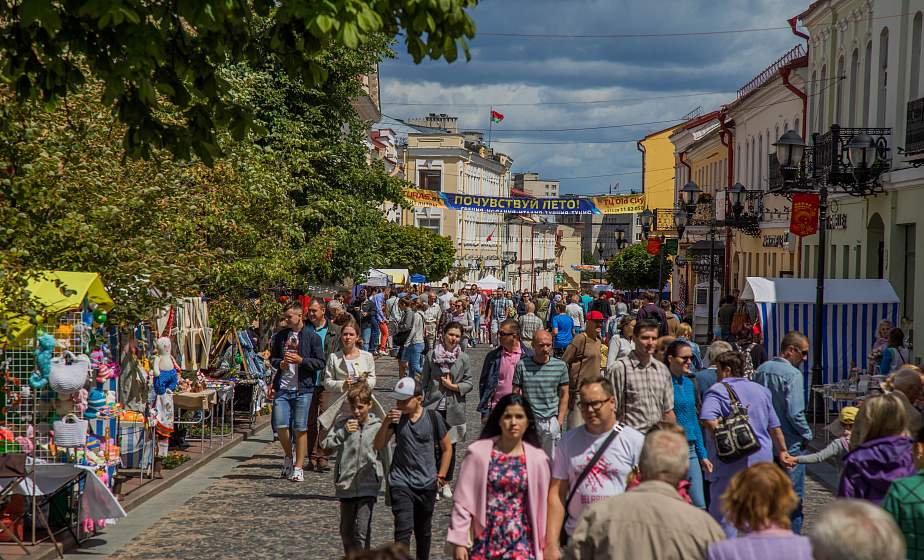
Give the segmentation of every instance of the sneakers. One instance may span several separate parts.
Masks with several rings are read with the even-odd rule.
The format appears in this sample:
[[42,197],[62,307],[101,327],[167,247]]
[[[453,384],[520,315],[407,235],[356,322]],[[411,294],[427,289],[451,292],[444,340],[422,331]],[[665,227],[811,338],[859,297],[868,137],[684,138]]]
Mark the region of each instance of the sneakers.
[[292,476],[293,468],[293,458],[288,456],[284,458],[284,462],[281,474],[281,478],[288,478]]
[[454,496],[452,492],[451,487],[447,482],[442,488],[437,497],[439,498],[440,494],[445,498],[450,499]]
[[294,467],[291,475],[290,480],[294,482],[304,482],[304,471],[302,468]]

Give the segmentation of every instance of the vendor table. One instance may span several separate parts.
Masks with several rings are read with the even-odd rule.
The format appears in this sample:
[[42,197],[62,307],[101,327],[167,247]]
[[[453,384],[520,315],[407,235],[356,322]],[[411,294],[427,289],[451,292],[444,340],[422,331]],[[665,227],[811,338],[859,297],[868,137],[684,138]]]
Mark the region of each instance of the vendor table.
[[[180,415],[179,410],[191,410],[199,412],[199,420],[185,421],[174,418],[174,425],[200,425],[200,434],[199,438],[187,437],[187,440],[205,442],[205,432],[206,420],[209,424],[208,446],[212,447],[212,429],[214,425],[214,411],[218,401],[217,391],[213,389],[206,389],[199,392],[179,392],[173,394],[175,417]],[[204,451],[204,445],[200,445],[200,454]]]
[[232,408],[232,412],[230,420],[231,428],[231,437],[233,437],[234,431],[234,421],[233,406],[235,391],[235,383],[230,381],[213,381],[208,383],[208,388],[216,391],[216,395],[220,411],[220,445],[224,445],[224,437],[227,412],[227,407],[230,402]]

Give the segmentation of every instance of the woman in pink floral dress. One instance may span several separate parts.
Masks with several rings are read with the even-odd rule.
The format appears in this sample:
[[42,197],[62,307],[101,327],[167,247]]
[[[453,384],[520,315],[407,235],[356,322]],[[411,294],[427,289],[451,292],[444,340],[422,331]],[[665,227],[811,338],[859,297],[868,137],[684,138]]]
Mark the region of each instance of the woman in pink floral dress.
[[528,403],[521,395],[511,394],[501,399],[487,420],[480,439],[469,446],[462,464],[454,500],[452,518],[447,538],[455,560],[486,560],[491,559],[542,560],[545,537],[546,499],[549,485],[550,469],[548,459],[540,446],[534,418]]

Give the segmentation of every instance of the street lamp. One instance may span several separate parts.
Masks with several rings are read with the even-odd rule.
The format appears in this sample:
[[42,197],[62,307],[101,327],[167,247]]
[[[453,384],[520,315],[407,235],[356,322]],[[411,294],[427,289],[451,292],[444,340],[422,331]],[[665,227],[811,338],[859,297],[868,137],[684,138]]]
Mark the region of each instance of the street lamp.
[[744,205],[743,207],[744,198],[746,191],[745,187],[740,182],[736,182],[728,191],[731,196],[732,206],[732,210],[736,220],[739,220],[743,211]]
[[689,222],[690,215],[685,209],[679,208],[674,212],[674,221],[676,229],[678,233],[678,243],[683,236],[686,228]]
[[647,239],[648,235],[651,230],[653,219],[653,214],[650,209],[646,208],[640,215],[640,221],[642,229],[643,238]]
[[616,239],[617,250],[621,251],[625,248],[629,241],[625,237],[625,230],[621,229],[615,229]]
[[604,270],[605,260],[603,255],[604,251],[604,245],[602,239],[598,239],[596,247],[598,256],[598,262],[600,269],[600,277],[605,279],[605,272]]
[[685,206],[686,211],[688,218],[691,218],[695,211],[695,208],[698,201],[701,190],[694,181],[690,180],[684,186],[681,190],[681,200]]
[[822,361],[824,308],[824,288],[827,240],[827,217],[829,188],[840,188],[853,196],[864,196],[881,192],[882,187],[879,181],[879,174],[891,168],[887,137],[891,135],[891,128],[842,128],[835,123],[827,133],[813,133],[811,146],[807,146],[802,138],[793,130],[786,131],[774,146],[783,177],[781,192],[787,194],[797,190],[817,191],[819,198],[819,208],[816,295],[814,315],[812,385],[820,385],[823,381]]

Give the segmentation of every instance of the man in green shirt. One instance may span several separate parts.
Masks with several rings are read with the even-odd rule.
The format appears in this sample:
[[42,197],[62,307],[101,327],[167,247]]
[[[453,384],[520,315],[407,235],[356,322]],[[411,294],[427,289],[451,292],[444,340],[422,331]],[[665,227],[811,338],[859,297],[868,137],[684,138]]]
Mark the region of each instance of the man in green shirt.
[[569,388],[569,375],[567,365],[561,360],[552,356],[553,337],[547,330],[541,329],[534,333],[532,344],[534,354],[532,358],[526,356],[516,364],[513,379],[514,392],[524,396],[530,403],[534,414],[543,449],[551,459],[554,455],[555,446],[560,438],[568,408]]

